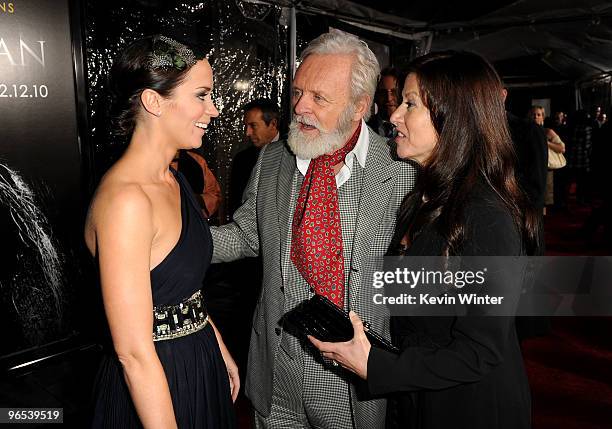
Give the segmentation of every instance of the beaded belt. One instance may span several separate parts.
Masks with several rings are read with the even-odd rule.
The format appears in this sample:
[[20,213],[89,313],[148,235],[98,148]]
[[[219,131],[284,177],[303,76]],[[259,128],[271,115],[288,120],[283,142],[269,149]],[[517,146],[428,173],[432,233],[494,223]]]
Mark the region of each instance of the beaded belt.
[[182,337],[196,332],[204,328],[208,323],[208,317],[201,291],[197,291],[191,297],[176,305],[162,306],[153,307],[153,341],[159,341],[172,339]]

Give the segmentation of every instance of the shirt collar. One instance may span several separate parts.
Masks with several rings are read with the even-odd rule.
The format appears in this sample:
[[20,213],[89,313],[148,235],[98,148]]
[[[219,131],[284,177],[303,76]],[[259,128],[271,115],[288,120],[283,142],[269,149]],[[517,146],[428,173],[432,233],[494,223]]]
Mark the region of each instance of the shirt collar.
[[[369,147],[369,130],[362,118],[361,130],[356,144],[352,151],[347,154],[346,159],[351,161],[350,163],[352,168],[352,158],[355,157],[362,168],[365,168],[366,160]],[[296,155],[296,159],[297,167],[304,177],[307,172],[311,159],[302,159]]]

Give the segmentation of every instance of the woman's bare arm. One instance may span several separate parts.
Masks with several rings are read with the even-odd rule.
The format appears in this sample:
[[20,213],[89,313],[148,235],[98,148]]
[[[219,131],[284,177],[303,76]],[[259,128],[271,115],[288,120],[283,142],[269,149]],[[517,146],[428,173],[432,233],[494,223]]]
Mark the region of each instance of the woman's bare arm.
[[150,279],[150,257],[154,234],[152,207],[149,199],[139,186],[131,185],[108,191],[98,197],[94,218],[99,260],[103,300],[115,350],[122,365],[126,382],[138,415],[145,428],[173,428],[177,427],[167,380],[152,340],[153,308]]

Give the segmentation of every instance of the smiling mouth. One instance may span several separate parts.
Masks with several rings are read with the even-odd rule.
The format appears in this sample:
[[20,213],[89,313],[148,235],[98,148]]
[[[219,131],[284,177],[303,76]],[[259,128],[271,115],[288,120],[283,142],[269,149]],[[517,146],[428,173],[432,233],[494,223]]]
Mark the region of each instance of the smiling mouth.
[[208,126],[208,124],[201,122],[197,122],[196,121],[195,126],[201,129],[206,130]]

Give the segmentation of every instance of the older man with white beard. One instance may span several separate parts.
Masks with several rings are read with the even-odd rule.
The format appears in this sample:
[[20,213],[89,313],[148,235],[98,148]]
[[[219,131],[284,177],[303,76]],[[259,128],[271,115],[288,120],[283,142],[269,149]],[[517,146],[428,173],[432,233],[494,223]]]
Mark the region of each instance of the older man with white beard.
[[376,264],[386,252],[394,231],[396,212],[403,198],[412,188],[416,173],[413,165],[393,160],[386,142],[365,125],[377,83],[379,68],[377,60],[366,44],[353,36],[337,30],[322,35],[310,43],[304,51],[293,83],[292,102],[294,113],[288,140],[271,143],[262,150],[243,197],[243,204],[236,212],[232,223],[212,229],[214,244],[213,261],[228,261],[247,256],[262,255],[264,275],[263,286],[253,321],[246,386],[246,392],[254,407],[256,426],[262,428],[383,428],[385,423],[385,400],[370,398],[365,386],[340,368],[327,363],[303,341],[286,333],[281,322],[282,315],[315,294],[321,294],[343,309],[355,311],[376,330],[389,336],[389,321],[386,307],[373,304],[372,273],[382,268]]

